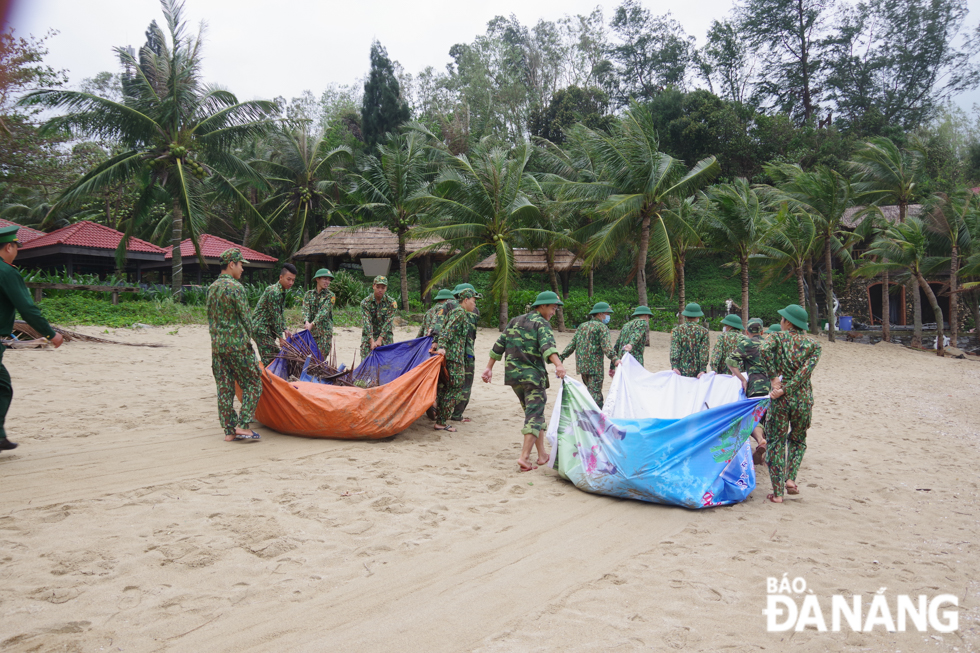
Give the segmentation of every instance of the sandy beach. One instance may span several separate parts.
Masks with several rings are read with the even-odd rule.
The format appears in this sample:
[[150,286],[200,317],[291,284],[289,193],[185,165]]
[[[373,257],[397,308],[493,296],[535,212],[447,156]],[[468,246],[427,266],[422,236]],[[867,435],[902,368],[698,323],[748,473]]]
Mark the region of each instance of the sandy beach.
[[[6,430],[21,447],[0,456],[0,651],[654,651],[980,651],[980,554],[978,520],[980,362],[928,356],[890,344],[826,343],[814,377],[816,411],[799,479],[801,494],[778,506],[765,502],[769,476],[761,466],[756,492],[742,505],[695,511],[585,494],[549,470],[518,474],[521,415],[516,398],[497,372],[492,385],[476,382],[467,423],[454,434],[436,433],[426,417],[395,438],[370,443],[288,437],[261,427],[260,443],[225,443],[219,427],[206,326],[139,330],[80,328],[85,333],[123,341],[166,343],[166,349],[69,342],[59,350],[5,352],[15,392]],[[959,628],[956,632],[852,632],[766,632],[767,579],[786,573],[829,604],[831,595],[888,595],[958,596]],[[647,370],[668,369],[668,334],[654,333],[646,357]],[[350,363],[360,332],[339,329],[340,360]],[[477,375],[497,332],[481,329],[477,345]],[[416,329],[399,328],[396,339],[412,338]],[[557,333],[560,347],[572,336]]]

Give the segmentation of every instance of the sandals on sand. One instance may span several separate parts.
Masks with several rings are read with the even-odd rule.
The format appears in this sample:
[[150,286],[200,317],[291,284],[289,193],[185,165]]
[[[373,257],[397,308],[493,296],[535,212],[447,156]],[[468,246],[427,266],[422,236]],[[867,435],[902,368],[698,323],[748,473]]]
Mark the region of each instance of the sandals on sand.
[[791,486],[786,484],[786,490],[787,494],[794,495],[798,495],[800,494],[798,486],[795,483]]
[[256,441],[261,439],[261,435],[253,430],[248,434],[234,434],[233,440],[224,440],[228,442],[241,441]]
[[434,425],[434,430],[454,433],[458,431],[455,427],[447,425],[440,427],[438,424]]

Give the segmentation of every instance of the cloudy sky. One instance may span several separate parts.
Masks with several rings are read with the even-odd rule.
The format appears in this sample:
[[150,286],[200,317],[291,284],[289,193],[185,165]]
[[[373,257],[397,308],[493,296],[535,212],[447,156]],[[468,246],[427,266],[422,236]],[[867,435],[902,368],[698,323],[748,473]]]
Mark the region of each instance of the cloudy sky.
[[[448,50],[454,43],[467,42],[485,31],[487,22],[497,15],[515,14],[524,25],[532,25],[540,19],[555,20],[565,14],[588,14],[601,3],[608,19],[619,0],[497,0],[491,3],[469,0],[186,0],[186,17],[193,26],[206,22],[205,80],[223,85],[243,99],[298,96],[306,88],[318,94],[331,83],[350,84],[368,71],[370,42],[376,38],[387,48],[390,56],[414,74],[430,65],[442,69],[449,61]],[[112,52],[112,46],[142,46],[150,19],[163,23],[159,0],[14,0],[8,20],[20,35],[40,35],[52,28],[60,33],[50,40],[49,65],[69,71],[72,85],[103,70],[117,72],[119,66]],[[722,19],[732,8],[732,0],[691,0],[679,3],[645,1],[656,15],[670,10],[688,33],[697,37],[700,46],[712,18]],[[967,24],[972,27],[980,21],[980,0],[969,0],[971,11]],[[966,108],[980,99],[980,92],[959,100]]]

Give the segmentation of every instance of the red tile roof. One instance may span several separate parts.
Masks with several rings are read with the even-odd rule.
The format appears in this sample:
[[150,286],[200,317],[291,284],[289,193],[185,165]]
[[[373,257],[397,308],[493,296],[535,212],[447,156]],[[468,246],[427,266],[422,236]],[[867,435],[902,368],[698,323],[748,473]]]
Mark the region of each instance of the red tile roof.
[[[276,263],[278,259],[261,253],[257,251],[210,234],[202,234],[198,239],[202,255],[206,258],[217,259],[226,249],[236,248],[241,251],[246,260],[253,262],[265,262]],[[181,259],[197,257],[191,239],[187,239],[181,242]],[[166,248],[166,260],[172,260],[172,246]]]
[[22,226],[18,224],[4,219],[0,219],[0,227],[18,226],[18,241],[21,246],[32,240],[45,235],[44,232],[27,227]]
[[[20,249],[24,250],[55,245],[63,245],[115,251],[124,236],[122,232],[100,224],[88,221],[82,221],[32,239]],[[130,238],[127,251],[150,253],[165,253],[163,249],[143,240],[135,238]]]

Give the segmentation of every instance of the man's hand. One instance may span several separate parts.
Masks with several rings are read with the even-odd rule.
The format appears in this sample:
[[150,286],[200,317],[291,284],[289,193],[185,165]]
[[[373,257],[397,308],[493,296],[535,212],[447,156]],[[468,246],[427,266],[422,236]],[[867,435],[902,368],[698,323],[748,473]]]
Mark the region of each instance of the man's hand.
[[488,383],[492,382],[492,369],[488,366],[483,372],[481,376],[483,382]]
[[680,375],[681,375],[680,369],[674,368],[672,370],[675,374]]
[[623,351],[631,352],[632,350],[632,346],[631,344],[627,344],[623,349],[625,350]]
[[615,368],[613,367],[611,367],[608,373],[610,377],[610,378],[614,378],[615,374]]
[[436,352],[437,355],[441,355],[445,356],[446,354],[446,349],[444,348],[439,348]]
[[312,327],[312,323],[310,322],[305,322],[304,324],[304,328],[309,331]]
[[777,399],[783,396],[785,393],[783,389],[779,388],[780,389],[775,389],[770,392],[769,396],[773,399]]
[[283,332],[284,339],[288,339],[288,338],[292,337],[293,333],[289,330],[288,329]]
[[377,347],[377,343],[373,338],[369,338],[369,345],[371,350],[373,350]]
[[561,363],[556,365],[556,375],[558,379],[562,379],[565,377],[566,373],[565,369]]
[[50,343],[52,344],[54,348],[58,348],[62,345],[64,341],[64,337],[60,332],[56,332],[56,335],[50,339]]
[[696,378],[700,379],[705,373],[706,372],[699,372]]

